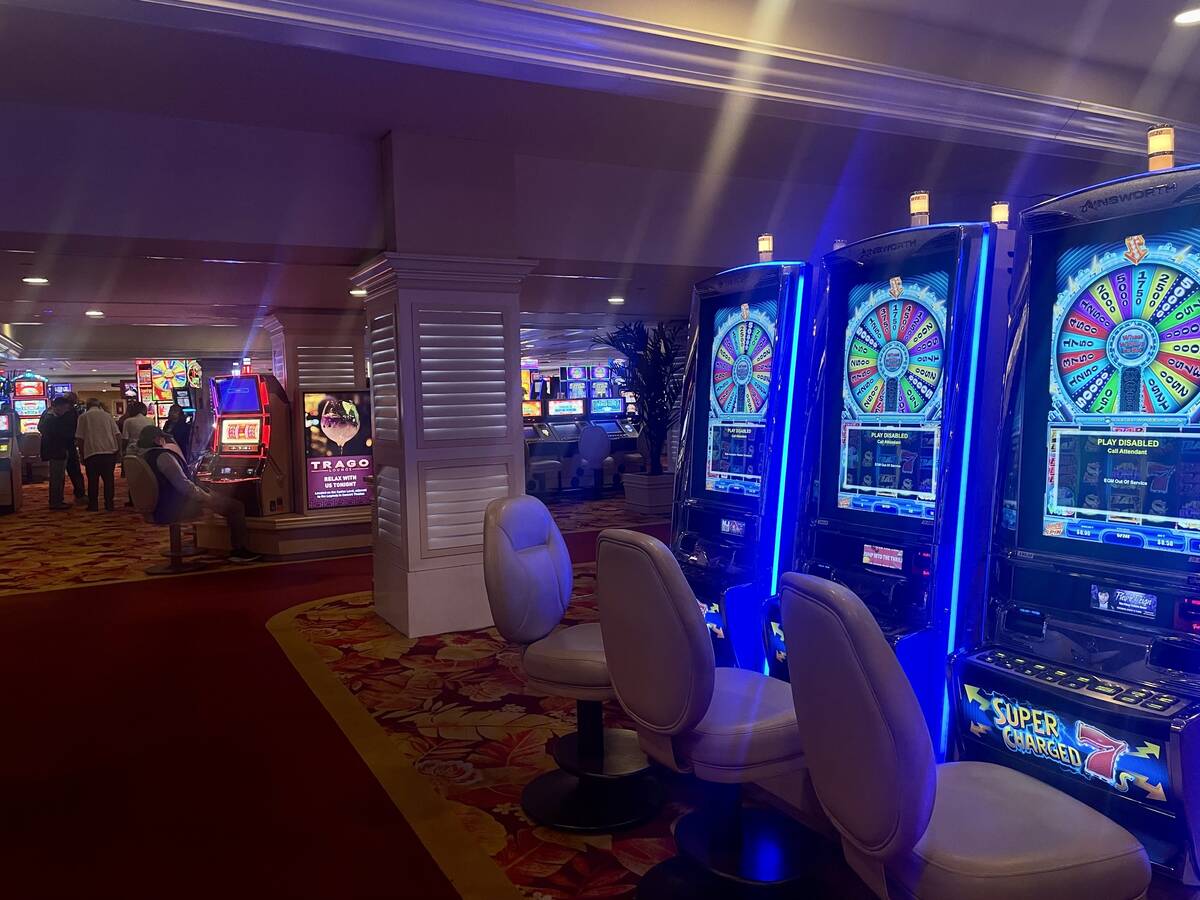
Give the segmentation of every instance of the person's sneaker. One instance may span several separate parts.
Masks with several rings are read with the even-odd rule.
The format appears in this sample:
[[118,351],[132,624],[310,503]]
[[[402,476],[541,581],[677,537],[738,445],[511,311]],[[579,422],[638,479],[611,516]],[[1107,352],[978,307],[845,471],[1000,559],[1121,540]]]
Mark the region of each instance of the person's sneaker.
[[237,549],[232,551],[228,557],[228,561],[236,563],[248,563],[260,560],[262,558],[261,554],[257,554],[245,549]]

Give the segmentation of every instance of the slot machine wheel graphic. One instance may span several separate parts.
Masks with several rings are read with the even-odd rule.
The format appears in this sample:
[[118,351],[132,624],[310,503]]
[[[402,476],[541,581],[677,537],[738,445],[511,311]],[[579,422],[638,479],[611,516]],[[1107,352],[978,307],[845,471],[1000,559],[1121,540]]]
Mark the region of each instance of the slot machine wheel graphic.
[[1180,268],[1162,262],[1121,265],[1090,277],[1070,300],[1056,327],[1053,361],[1062,395],[1076,413],[1087,415],[1133,415],[1181,414],[1193,407],[1200,393],[1200,287],[1194,277]]
[[920,413],[936,395],[942,377],[944,360],[944,337],[942,327],[929,308],[918,300],[905,298],[898,300],[884,300],[859,316],[852,330],[846,368],[850,390],[856,404],[863,413]]
[[188,374],[186,364],[183,360],[174,359],[170,360],[154,360],[151,367],[151,378],[155,400],[162,402],[174,401],[173,389],[186,387]]
[[763,325],[751,318],[735,321],[719,336],[712,366],[712,393],[716,407],[726,414],[759,414],[763,412],[769,392],[774,350],[771,336]]

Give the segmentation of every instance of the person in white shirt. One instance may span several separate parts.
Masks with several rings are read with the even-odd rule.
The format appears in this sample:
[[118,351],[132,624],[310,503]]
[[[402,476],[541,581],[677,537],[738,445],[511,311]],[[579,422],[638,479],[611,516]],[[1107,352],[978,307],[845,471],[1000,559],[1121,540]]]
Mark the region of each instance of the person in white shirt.
[[99,400],[93,398],[88,401],[86,411],[79,417],[75,437],[87,474],[88,486],[88,511],[97,511],[100,481],[104,483],[105,510],[114,510],[115,480],[115,468],[120,448],[120,437],[114,419],[100,404]]
[[121,431],[123,446],[123,456],[140,455],[140,449],[138,445],[138,439],[142,430],[147,426],[153,424],[146,414],[147,406],[139,401],[133,401],[129,403],[128,414],[124,421]]

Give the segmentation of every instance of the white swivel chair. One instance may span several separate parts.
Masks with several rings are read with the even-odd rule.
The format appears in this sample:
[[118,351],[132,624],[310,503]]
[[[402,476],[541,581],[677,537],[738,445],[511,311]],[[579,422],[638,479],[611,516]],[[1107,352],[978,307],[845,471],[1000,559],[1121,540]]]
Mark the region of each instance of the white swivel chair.
[[584,476],[591,472],[593,489],[597,494],[606,483],[611,483],[617,469],[615,460],[611,454],[611,440],[606,432],[598,426],[589,424],[582,428],[579,438],[579,469]]

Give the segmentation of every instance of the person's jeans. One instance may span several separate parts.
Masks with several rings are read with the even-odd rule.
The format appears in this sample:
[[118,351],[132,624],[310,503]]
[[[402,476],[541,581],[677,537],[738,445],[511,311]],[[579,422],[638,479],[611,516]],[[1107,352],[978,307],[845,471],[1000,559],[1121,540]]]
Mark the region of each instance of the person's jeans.
[[49,473],[49,506],[53,508],[65,505],[64,497],[67,468],[67,458],[61,459],[52,459],[48,461]]
[[104,481],[104,500],[106,509],[110,509],[114,507],[116,453],[101,453],[87,457],[84,462],[88,478],[87,490],[88,494],[88,509],[97,509],[100,480]]
[[66,471],[72,484],[74,496],[77,500],[83,498],[86,494],[86,489],[78,453],[73,447],[66,460]]
[[225,518],[230,530],[230,543],[233,550],[246,549],[248,537],[244,504],[235,498],[216,492],[207,492],[203,504],[191,500],[183,518],[190,518],[197,514],[202,506]]

